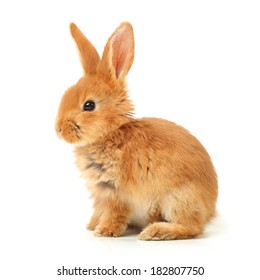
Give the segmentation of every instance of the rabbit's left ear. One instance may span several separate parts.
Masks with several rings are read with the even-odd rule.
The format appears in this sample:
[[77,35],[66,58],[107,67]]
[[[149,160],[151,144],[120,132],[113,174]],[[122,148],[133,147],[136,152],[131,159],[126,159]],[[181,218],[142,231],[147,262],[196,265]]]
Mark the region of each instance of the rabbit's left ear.
[[100,73],[106,80],[110,81],[117,80],[120,82],[124,82],[125,78],[127,74],[130,69],[134,59],[134,36],[133,29],[130,23],[123,22],[114,32],[109,39],[104,49],[103,55],[98,69]]
[[79,53],[82,66],[84,70],[85,74],[95,74],[97,69],[97,66],[100,60],[100,58],[95,48],[91,43],[84,35],[74,23],[70,23],[70,28],[71,34],[77,45]]

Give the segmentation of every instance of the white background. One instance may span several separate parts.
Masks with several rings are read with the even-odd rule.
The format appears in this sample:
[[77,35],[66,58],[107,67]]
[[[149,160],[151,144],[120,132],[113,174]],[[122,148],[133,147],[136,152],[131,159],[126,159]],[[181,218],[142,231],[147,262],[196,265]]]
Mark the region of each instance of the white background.
[[[0,162],[1,166],[0,185],[0,212],[1,218],[0,243],[1,264],[0,279],[105,279],[109,277],[73,277],[57,276],[57,269],[63,266],[70,268],[77,266],[89,268],[116,266],[120,267],[148,269],[153,266],[204,266],[205,276],[189,277],[179,276],[180,279],[234,279],[239,276],[249,279],[256,279],[258,274],[259,254],[259,158],[260,82],[260,9],[258,1],[118,1],[114,0],[106,1],[13,1],[0,1]],[[130,95],[136,105],[136,116],[154,116],[166,118],[184,126],[200,139],[211,155],[219,176],[219,199],[218,204],[219,216],[208,228],[204,236],[194,240],[159,242],[142,242],[134,235],[113,239],[95,237],[84,228],[91,214],[91,207],[84,181],[79,178],[79,173],[74,164],[74,158],[71,147],[57,138],[54,129],[55,118],[61,96],[66,88],[77,81],[82,72],[74,42],[71,38],[68,27],[71,20],[76,23],[101,53],[108,37],[122,21],[130,21],[135,29],[136,47],[135,61],[128,77]],[[148,272],[142,276],[125,279],[171,279],[165,276],[151,277]]]

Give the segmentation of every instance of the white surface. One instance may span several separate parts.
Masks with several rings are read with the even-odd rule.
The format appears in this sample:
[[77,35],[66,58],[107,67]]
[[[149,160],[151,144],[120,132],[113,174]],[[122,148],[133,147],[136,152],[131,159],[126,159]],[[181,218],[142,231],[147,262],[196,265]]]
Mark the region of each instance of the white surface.
[[[0,177],[1,249],[0,279],[61,279],[56,270],[64,266],[70,268],[77,266],[88,268],[115,266],[119,267],[148,269],[154,266],[204,266],[206,275],[195,278],[214,279],[234,279],[240,276],[245,279],[255,279],[258,274],[259,230],[259,173],[260,139],[259,135],[260,51],[260,11],[258,1],[47,1],[0,1],[0,72],[1,76],[0,91],[0,112],[1,136],[0,155],[1,173]],[[75,22],[101,52],[108,37],[121,21],[129,21],[134,25],[136,40],[136,58],[128,78],[130,94],[136,105],[136,116],[156,116],[166,118],[183,125],[199,138],[211,154],[219,176],[219,198],[218,207],[220,215],[209,227],[204,237],[193,240],[162,242],[138,242],[135,235],[114,239],[94,237],[84,229],[91,212],[91,202],[75,167],[71,147],[57,138],[54,131],[54,123],[59,102],[64,90],[78,79],[82,73],[74,43],[70,37],[68,26],[71,21]],[[132,279],[162,279],[145,274]],[[193,279],[188,277],[178,276],[182,279]],[[101,276],[95,279],[106,279]]]

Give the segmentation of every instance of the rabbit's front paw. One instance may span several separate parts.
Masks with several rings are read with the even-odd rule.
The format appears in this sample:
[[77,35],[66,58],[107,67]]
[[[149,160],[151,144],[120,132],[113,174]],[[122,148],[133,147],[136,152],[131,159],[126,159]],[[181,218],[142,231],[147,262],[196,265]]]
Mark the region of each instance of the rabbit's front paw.
[[111,226],[112,225],[108,226],[98,227],[95,229],[94,235],[98,237],[117,237],[121,236],[125,229],[125,226]]
[[87,230],[94,231],[96,227],[96,225],[90,223],[86,225]]
[[91,231],[94,231],[96,228],[99,222],[99,220],[97,218],[93,217],[92,217],[90,221],[86,226],[87,229]]

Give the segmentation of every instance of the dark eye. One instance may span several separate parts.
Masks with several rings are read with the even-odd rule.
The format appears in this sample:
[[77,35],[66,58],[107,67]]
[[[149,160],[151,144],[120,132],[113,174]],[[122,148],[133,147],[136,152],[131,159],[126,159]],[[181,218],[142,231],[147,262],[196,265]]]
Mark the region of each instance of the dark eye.
[[83,106],[83,110],[86,111],[93,111],[95,108],[95,103],[93,101],[89,100],[85,102]]

